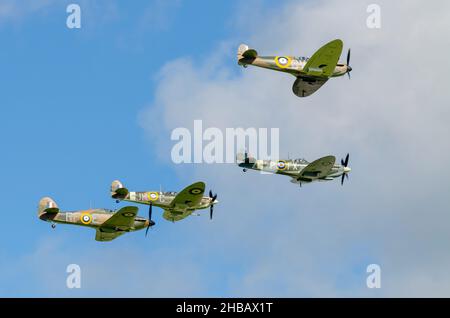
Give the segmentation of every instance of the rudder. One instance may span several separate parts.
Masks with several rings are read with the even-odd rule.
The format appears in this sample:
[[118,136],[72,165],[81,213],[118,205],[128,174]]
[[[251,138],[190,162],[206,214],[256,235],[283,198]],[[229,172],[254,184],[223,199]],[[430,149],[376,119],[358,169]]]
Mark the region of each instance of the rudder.
[[128,194],[129,193],[128,189],[124,187],[122,183],[118,180],[114,180],[111,185],[111,197],[117,199],[121,199],[125,198]]

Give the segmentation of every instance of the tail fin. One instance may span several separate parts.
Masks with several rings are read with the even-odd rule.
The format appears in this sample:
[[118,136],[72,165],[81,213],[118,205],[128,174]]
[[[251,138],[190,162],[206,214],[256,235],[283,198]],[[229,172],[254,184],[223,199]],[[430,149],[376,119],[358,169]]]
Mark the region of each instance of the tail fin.
[[44,214],[48,213],[55,214],[59,212],[59,210],[58,206],[54,200],[49,197],[44,197],[39,201],[38,212],[38,217],[40,217]]
[[242,64],[238,61],[245,58],[250,59],[255,59],[257,56],[258,55],[256,50],[252,49],[249,49],[248,45],[244,44],[241,44],[238,48],[237,54],[238,64]]
[[242,58],[243,57],[243,53],[247,51],[248,49],[249,51],[249,49],[248,45],[244,44],[242,44],[238,47],[237,56],[238,54],[238,59]]
[[129,192],[127,188],[124,187],[122,183],[118,180],[114,180],[111,185],[111,194],[112,198],[118,199],[122,199],[126,197],[127,196]]

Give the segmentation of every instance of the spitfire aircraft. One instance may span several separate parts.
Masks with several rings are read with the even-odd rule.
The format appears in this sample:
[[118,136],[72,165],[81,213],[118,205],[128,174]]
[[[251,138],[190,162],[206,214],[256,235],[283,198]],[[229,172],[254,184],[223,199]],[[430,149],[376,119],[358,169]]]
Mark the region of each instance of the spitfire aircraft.
[[57,223],[78,225],[96,229],[96,241],[110,241],[125,233],[140,230],[146,228],[148,229],[155,224],[152,220],[137,216],[138,208],[133,206],[127,206],[115,211],[104,209],[90,209],[86,210],[62,212],[59,208],[55,201],[48,197],[45,197],[40,200],[38,208],[38,215],[39,219],[53,223],[51,224],[54,229]]
[[316,91],[332,77],[337,77],[346,74],[350,77],[350,73],[352,69],[349,64],[350,62],[350,48],[348,51],[346,64],[337,63],[342,52],[343,46],[342,40],[336,39],[324,45],[310,57],[278,56],[259,56],[256,50],[249,48],[245,43],[239,46],[237,55],[238,63],[244,67],[251,65],[287,73],[294,75],[296,78],[292,88],[294,94],[300,97],[305,97],[311,95]]
[[118,180],[114,180],[111,185],[111,196],[116,200],[117,204],[120,200],[142,204],[149,205],[149,219],[151,219],[152,211],[152,207],[155,206],[164,209],[163,218],[173,222],[181,220],[189,216],[196,210],[210,208],[210,220],[213,216],[213,206],[218,203],[217,194],[213,195],[212,191],[209,191],[209,196],[204,196],[205,188],[205,182],[197,182],[192,184],[184,189],[180,193],[174,192],[151,191],[143,192],[131,192]]
[[341,165],[335,165],[336,158],[333,156],[325,156],[310,163],[304,159],[284,160],[279,160],[275,161],[269,160],[257,160],[253,157],[249,157],[247,153],[243,154],[242,153],[237,155],[237,162],[239,167],[243,168],[244,173],[248,169],[257,170],[270,173],[285,175],[291,177],[291,182],[301,186],[304,183],[310,183],[314,181],[330,181],[335,179],[341,177],[341,186],[344,182],[344,178],[348,178],[348,173],[352,170],[348,166],[349,154],[343,159],[341,159]]

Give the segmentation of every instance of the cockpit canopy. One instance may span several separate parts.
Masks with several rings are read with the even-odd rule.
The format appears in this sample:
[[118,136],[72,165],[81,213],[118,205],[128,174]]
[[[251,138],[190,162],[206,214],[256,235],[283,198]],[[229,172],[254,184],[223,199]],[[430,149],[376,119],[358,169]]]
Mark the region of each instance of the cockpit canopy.
[[294,158],[293,163],[300,164],[309,164],[309,163],[306,159],[302,158],[297,158],[299,159],[295,159]]
[[298,58],[299,60],[299,61],[303,62],[307,62],[309,59],[309,57],[306,57],[302,56]]

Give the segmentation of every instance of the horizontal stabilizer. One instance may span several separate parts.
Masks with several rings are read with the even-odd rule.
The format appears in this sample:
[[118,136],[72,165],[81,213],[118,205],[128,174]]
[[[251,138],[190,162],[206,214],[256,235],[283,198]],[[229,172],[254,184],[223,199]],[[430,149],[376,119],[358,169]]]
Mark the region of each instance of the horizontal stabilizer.
[[253,58],[253,59],[257,57],[257,51],[253,49],[250,49],[246,51],[241,55],[245,58]]

